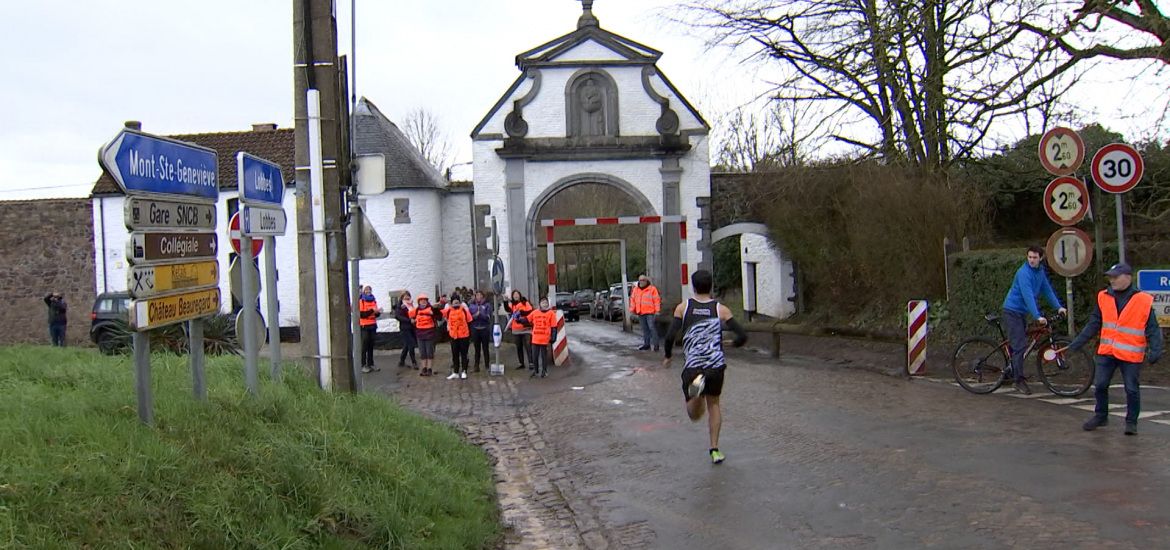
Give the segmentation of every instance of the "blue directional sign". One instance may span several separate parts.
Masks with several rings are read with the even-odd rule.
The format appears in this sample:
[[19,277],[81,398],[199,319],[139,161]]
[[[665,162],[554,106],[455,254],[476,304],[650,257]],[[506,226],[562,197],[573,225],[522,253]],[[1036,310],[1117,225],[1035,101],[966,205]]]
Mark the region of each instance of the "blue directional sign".
[[128,196],[147,193],[190,196],[214,200],[218,198],[218,168],[216,151],[181,141],[151,135],[124,128],[116,137],[99,152],[99,161]]
[[237,170],[239,179],[240,199],[242,203],[261,206],[272,205],[281,206],[285,187],[283,180],[280,166],[276,164],[247,153],[239,152],[237,156]]
[[1170,292],[1170,270],[1143,270],[1138,272],[1138,288],[1147,292]]

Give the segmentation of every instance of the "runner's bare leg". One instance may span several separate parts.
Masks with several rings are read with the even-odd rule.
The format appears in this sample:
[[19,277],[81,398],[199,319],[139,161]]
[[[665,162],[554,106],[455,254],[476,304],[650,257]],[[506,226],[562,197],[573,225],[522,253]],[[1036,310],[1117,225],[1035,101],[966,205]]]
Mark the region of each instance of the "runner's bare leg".
[[707,404],[709,411],[708,419],[711,447],[715,449],[719,448],[719,436],[722,422],[720,400],[720,396],[703,396]]
[[697,396],[694,398],[687,400],[686,405],[687,413],[692,422],[696,422],[700,420],[704,413],[705,403],[704,396]]

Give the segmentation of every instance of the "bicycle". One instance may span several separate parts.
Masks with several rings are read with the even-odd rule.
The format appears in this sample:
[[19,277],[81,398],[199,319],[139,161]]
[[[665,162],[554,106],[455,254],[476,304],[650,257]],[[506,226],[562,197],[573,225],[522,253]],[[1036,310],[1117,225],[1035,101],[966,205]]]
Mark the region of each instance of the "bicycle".
[[[1028,357],[1034,354],[1040,378],[1047,389],[1055,395],[1073,397],[1082,395],[1091,385],[1095,369],[1093,358],[1087,351],[1057,353],[1056,350],[1067,347],[1072,342],[1068,338],[1055,336],[1050,325],[1034,324],[1028,327],[1028,345],[1021,365],[1027,364]],[[1012,381],[1010,342],[1005,334],[998,315],[988,314],[984,319],[999,330],[1000,341],[984,336],[976,336],[965,339],[956,348],[952,358],[952,369],[956,382],[967,391],[977,394],[987,394]]]

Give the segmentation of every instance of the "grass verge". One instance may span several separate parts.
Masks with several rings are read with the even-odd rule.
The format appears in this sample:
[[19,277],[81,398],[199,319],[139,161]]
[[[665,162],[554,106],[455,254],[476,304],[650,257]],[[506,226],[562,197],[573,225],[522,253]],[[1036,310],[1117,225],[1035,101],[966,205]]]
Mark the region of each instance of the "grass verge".
[[94,350],[27,347],[0,348],[0,534],[0,547],[48,547],[359,548],[371,546],[395,548],[491,548],[500,534],[490,466],[484,452],[464,442],[453,429],[416,416],[374,395],[338,395],[322,392],[301,372],[288,373],[281,384],[265,380],[258,398],[246,397],[239,357],[208,358],[208,403],[193,400],[186,357],[157,355],[153,359],[156,427],[141,426],[137,418],[130,358],[101,356]]

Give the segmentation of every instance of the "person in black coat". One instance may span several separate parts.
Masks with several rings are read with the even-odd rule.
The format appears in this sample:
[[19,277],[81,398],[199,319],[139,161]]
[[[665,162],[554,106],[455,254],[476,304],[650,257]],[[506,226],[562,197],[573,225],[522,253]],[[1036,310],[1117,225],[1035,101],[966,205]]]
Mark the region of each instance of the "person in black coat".
[[394,309],[394,316],[399,324],[399,330],[402,338],[403,346],[398,367],[402,368],[406,368],[406,360],[408,356],[414,369],[418,370],[418,362],[415,355],[415,351],[417,344],[415,329],[409,315],[409,311],[413,306],[411,294],[407,291],[402,294],[397,305]]
[[64,347],[67,322],[67,304],[60,293],[54,292],[44,296],[44,301],[48,309],[48,320],[51,343],[53,346]]

